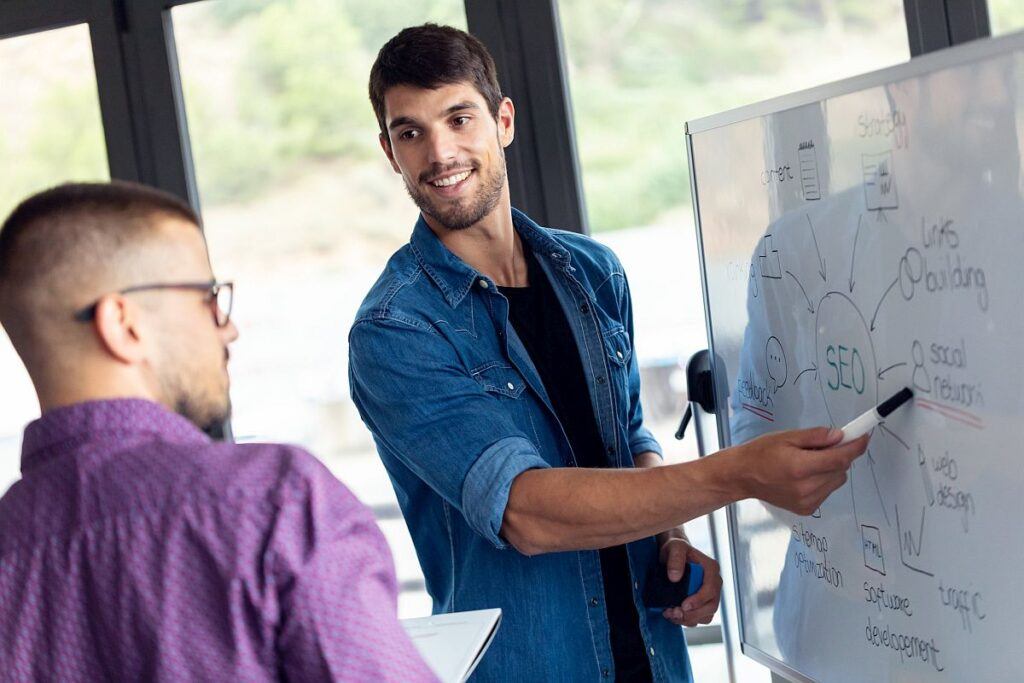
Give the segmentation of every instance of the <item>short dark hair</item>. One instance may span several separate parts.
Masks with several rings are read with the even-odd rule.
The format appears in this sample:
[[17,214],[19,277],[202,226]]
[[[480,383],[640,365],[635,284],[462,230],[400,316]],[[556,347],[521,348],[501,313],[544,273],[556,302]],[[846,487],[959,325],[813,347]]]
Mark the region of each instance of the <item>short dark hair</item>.
[[[117,181],[104,183],[72,183],[60,185],[38,193],[22,201],[7,218],[0,229],[0,325],[16,325],[26,314],[27,300],[55,292],[54,288],[70,289],[81,296],[90,296],[74,288],[91,275],[96,276],[114,269],[117,257],[154,230],[161,218],[175,218],[199,226],[199,217],[189,205],[171,194],[135,183]],[[14,330],[8,329],[12,341],[16,341]],[[68,302],[48,302],[55,305]]]
[[122,181],[103,183],[67,183],[42,191],[23,200],[6,219],[0,229],[0,286],[4,283],[13,269],[18,246],[25,234],[36,225],[49,222],[118,217],[129,221],[149,218],[155,215],[168,215],[199,225],[199,217],[189,205],[172,194],[139,184]]
[[485,100],[492,116],[497,117],[502,96],[493,59],[481,41],[469,34],[453,27],[428,23],[423,25],[404,29],[388,41],[379,51],[370,73],[369,94],[382,134],[387,136],[384,101],[386,91],[394,86],[407,85],[428,89],[463,82],[470,82]]

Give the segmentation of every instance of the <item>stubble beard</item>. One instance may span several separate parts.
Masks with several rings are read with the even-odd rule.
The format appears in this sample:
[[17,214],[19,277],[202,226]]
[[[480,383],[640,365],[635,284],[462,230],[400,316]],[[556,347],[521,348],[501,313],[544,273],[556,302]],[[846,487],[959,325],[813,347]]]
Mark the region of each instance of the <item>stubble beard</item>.
[[200,372],[183,372],[185,366],[179,365],[174,368],[174,373],[161,377],[159,381],[166,405],[172,406],[174,412],[188,420],[205,433],[218,433],[223,424],[230,420],[231,410],[228,388],[214,382],[211,376],[209,383],[203,384]]
[[[465,200],[461,199],[451,202],[446,209],[442,209],[429,194],[429,190],[420,190],[418,186],[406,182],[406,189],[410,197],[423,214],[433,219],[448,230],[457,231],[466,229],[476,224],[493,211],[501,199],[506,177],[506,166],[503,152],[498,158],[498,163],[490,174],[481,178],[481,187],[475,195]],[[478,173],[478,168],[474,165],[473,172]],[[466,167],[456,165],[452,169]]]

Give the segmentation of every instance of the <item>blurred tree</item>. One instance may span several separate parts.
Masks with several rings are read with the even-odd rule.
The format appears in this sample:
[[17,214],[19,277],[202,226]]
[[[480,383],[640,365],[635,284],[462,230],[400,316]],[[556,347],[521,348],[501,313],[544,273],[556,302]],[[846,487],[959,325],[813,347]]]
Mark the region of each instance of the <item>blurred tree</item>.
[[376,150],[374,121],[367,101],[366,84],[370,58],[362,48],[359,36],[343,4],[334,0],[293,0],[268,5],[247,28],[250,34],[245,63],[251,75],[244,84],[254,87],[241,98],[243,106],[240,112],[244,117],[259,118],[266,116],[269,124],[280,131],[284,139],[284,154],[289,158],[321,158],[337,156],[364,158]]
[[[690,203],[683,128],[685,121],[811,85],[801,71],[820,68],[817,60],[803,61],[821,47],[840,45],[835,55],[875,49],[880,54],[899,53],[906,42],[901,3],[894,1],[867,3],[857,0],[559,0],[561,22],[566,43],[581,165],[591,227],[596,231],[646,224],[665,212]],[[893,27],[901,43],[892,44]]]
[[28,195],[60,182],[79,180],[95,180],[109,177],[104,136],[94,82],[90,79],[86,84],[72,85],[67,82],[59,82],[35,102],[32,126],[24,141],[0,141],[6,149],[0,149],[0,158],[13,158],[15,162],[4,175],[0,188],[0,213],[5,214]]

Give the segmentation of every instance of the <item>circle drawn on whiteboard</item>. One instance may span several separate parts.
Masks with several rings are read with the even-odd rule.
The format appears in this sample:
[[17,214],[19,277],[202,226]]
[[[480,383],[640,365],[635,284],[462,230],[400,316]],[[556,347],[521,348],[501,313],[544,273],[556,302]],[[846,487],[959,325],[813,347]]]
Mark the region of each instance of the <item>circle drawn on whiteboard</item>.
[[771,336],[767,342],[765,352],[765,359],[768,376],[772,381],[774,385],[773,393],[776,392],[786,384],[788,375],[788,362],[784,350],[780,341],[776,336]]
[[823,296],[817,307],[816,326],[816,375],[832,426],[840,427],[878,403],[878,369],[875,351],[868,324],[863,315],[851,298],[842,292],[832,291]]

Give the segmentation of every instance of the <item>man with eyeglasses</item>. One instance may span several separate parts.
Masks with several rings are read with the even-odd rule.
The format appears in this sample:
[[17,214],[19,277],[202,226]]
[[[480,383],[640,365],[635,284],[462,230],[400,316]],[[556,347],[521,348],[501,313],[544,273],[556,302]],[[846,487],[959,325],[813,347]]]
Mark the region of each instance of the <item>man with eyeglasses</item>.
[[176,680],[435,681],[396,619],[396,582],[389,550],[369,511],[312,456],[298,448],[280,445],[216,443],[206,435],[229,417],[228,347],[239,335],[230,318],[233,286],[214,279],[198,218],[188,206],[168,194],[129,183],[64,185],[33,196],[17,207],[0,229],[0,321],[30,373],[43,415],[24,430],[21,478],[0,500],[0,681]]

